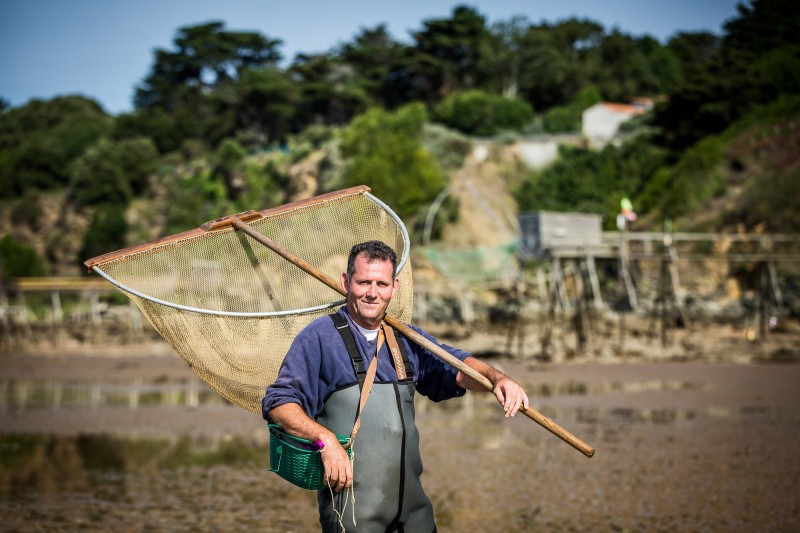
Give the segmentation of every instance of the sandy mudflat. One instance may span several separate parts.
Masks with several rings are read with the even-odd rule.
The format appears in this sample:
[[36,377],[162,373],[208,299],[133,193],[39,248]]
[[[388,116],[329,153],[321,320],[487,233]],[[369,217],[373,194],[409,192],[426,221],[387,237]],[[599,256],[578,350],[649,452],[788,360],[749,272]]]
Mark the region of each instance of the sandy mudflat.
[[[800,460],[797,453],[800,430],[800,365],[717,362],[646,362],[630,357],[546,364],[525,360],[497,359],[491,361],[524,384],[532,397],[532,406],[593,446],[598,452],[590,460],[524,416],[505,421],[491,398],[481,394],[440,404],[420,401],[417,415],[425,468],[423,482],[435,506],[439,531],[800,531]],[[75,382],[86,383],[189,383],[195,378],[181,359],[159,345],[109,355],[0,355],[0,378],[7,388],[0,421],[4,470],[0,471],[0,531],[314,531],[316,520],[314,497],[267,472],[267,433],[259,416],[219,402],[190,405],[122,405],[97,402],[88,406],[37,406],[32,392],[26,409],[19,408],[19,383]],[[174,439],[183,436],[210,446],[235,438],[256,450],[255,462],[226,461],[165,468],[144,457],[123,469],[93,468],[83,435],[118,435],[123,445],[131,439]],[[13,434],[63,436],[48,443],[29,470],[14,469],[15,451],[7,446]],[[798,342],[789,338],[788,350]]]

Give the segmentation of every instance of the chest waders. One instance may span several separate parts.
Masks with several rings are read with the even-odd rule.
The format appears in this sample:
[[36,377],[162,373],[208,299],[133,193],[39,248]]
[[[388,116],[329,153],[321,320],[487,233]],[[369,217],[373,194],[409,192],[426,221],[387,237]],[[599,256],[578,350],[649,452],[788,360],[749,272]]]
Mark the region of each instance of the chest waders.
[[[406,379],[399,382],[374,382],[369,399],[361,413],[361,428],[354,446],[354,461],[355,525],[349,504],[342,516],[343,525],[350,532],[382,533],[387,532],[426,533],[435,531],[432,505],[422,488],[420,477],[423,469],[419,448],[419,436],[415,421],[413,376],[404,343],[399,342]],[[361,385],[367,369],[346,319],[337,313],[332,318],[348,350],[358,382],[334,391],[327,399],[317,421],[336,433],[349,434],[357,417]],[[318,491],[320,518],[323,533],[340,531],[338,519],[333,510],[333,503],[339,510],[344,506],[346,491],[335,493],[333,502],[328,488]]]

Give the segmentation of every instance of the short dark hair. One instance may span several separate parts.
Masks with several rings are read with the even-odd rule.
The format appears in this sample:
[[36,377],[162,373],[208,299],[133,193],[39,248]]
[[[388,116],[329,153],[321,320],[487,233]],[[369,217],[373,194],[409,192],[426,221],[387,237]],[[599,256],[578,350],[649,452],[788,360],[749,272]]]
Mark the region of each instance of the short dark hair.
[[351,279],[355,270],[355,261],[358,255],[363,254],[368,262],[379,261],[390,261],[392,265],[392,280],[395,279],[397,264],[397,256],[393,249],[381,241],[375,240],[359,243],[352,247],[348,258],[347,275],[348,279]]

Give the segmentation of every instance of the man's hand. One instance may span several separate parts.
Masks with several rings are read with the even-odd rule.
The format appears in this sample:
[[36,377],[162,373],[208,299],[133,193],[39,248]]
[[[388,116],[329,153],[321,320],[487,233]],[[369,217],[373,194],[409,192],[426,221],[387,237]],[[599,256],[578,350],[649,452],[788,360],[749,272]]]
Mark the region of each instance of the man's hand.
[[[513,417],[521,407],[529,408],[529,401],[526,394],[519,384],[501,372],[489,365],[471,356],[466,358],[464,362],[486,378],[493,384],[492,390],[499,403],[503,406],[506,417]],[[463,388],[477,392],[487,392],[486,388],[463,373],[459,371],[456,377],[456,383]]]
[[527,396],[523,389],[517,383],[507,376],[502,376],[494,385],[493,392],[499,403],[504,407],[505,417],[514,417],[521,407],[529,408],[529,401]]
[[353,480],[353,470],[347,453],[338,441],[334,433],[310,418],[297,403],[286,403],[273,408],[268,415],[275,422],[279,424],[290,434],[313,441],[321,440],[324,445],[321,451],[321,458],[323,463],[325,479],[329,486],[337,492],[352,486]]
[[324,469],[324,476],[327,484],[336,492],[351,488],[353,481],[353,470],[347,453],[335,438],[322,438],[326,446],[320,451]]

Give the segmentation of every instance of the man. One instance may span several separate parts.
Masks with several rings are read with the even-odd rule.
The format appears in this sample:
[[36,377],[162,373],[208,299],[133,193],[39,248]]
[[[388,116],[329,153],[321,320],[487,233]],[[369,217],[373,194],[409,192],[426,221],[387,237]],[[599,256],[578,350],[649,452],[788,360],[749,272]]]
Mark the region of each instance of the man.
[[[485,391],[483,387],[420,347],[397,334],[397,340],[404,355],[405,364],[395,363],[385,343],[378,352],[377,376],[361,416],[361,428],[354,445],[355,474],[346,452],[335,437],[335,433],[350,435],[357,414],[360,392],[353,359],[360,355],[367,365],[375,355],[378,333],[387,308],[399,285],[395,274],[397,259],[393,250],[381,241],[370,241],[353,246],[348,259],[347,272],[340,278],[347,297],[346,306],[337,311],[339,330],[330,316],[319,318],[300,332],[287,353],[275,383],[268,387],[262,405],[264,418],[279,424],[291,434],[324,444],[321,453],[325,473],[330,489],[317,491],[322,531],[337,531],[340,523],[350,531],[386,531],[429,532],[436,531],[431,504],[421,486],[422,463],[419,454],[419,437],[414,421],[413,396],[416,391],[435,401],[464,395],[466,390]],[[508,417],[515,415],[521,406],[528,407],[528,398],[520,386],[504,374],[460,350],[443,345],[444,349],[490,380],[496,397]],[[342,513],[344,490],[353,486],[355,494],[354,508]],[[355,341],[348,349],[345,335],[340,330],[349,328]],[[432,336],[413,328],[435,342]]]

